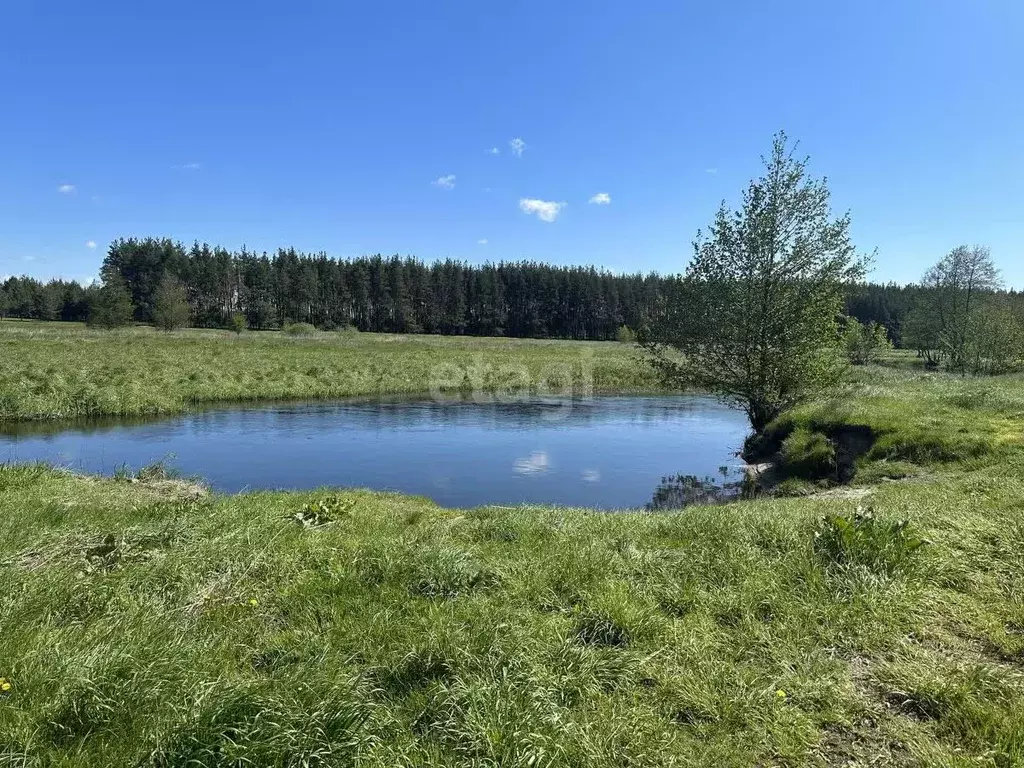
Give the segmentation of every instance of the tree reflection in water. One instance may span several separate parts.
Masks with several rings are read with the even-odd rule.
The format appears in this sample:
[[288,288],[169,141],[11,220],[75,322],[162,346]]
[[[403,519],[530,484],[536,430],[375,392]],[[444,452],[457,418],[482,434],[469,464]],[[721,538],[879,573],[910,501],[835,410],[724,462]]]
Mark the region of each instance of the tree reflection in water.
[[745,495],[745,475],[742,470],[735,470],[726,466],[719,467],[718,476],[706,476],[702,478],[695,475],[687,475],[681,474],[663,477],[646,508],[651,511],[673,510],[700,504],[722,504],[739,499]]

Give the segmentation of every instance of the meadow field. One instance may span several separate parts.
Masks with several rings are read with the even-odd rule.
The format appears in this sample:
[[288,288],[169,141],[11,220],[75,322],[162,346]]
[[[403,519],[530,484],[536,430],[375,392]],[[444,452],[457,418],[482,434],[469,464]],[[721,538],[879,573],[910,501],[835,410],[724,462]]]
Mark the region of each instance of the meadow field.
[[187,329],[169,333],[142,326],[105,331],[78,324],[0,320],[0,420],[167,414],[186,410],[205,403],[278,399],[315,399],[393,394],[425,394],[436,388],[489,391],[523,387],[567,394],[594,391],[637,391],[655,388],[632,346],[616,343],[322,332],[295,337],[279,332],[248,332],[238,335],[222,330]]
[[[155,470],[104,480],[40,466],[0,466],[0,765],[264,766],[1014,766],[1024,759],[1024,378],[973,379],[909,369],[902,357],[896,365],[856,368],[841,393],[786,414],[768,430],[789,476],[785,495],[656,515],[541,507],[444,509],[424,499],[350,489],[220,495]],[[3,365],[41,384],[47,367],[67,363],[65,375],[119,397],[94,376],[114,366],[140,389],[132,407],[187,407],[207,392],[186,371],[243,384],[247,360],[271,366],[279,386],[308,380],[301,366],[372,366],[394,377],[409,360],[428,368],[440,352],[545,366],[591,346],[595,383],[646,386],[627,346],[461,339],[225,337],[214,332],[108,334],[11,325],[3,341],[23,362]],[[829,440],[845,434],[860,435],[852,485],[821,486]],[[39,393],[27,413],[54,416],[60,395]],[[142,357],[174,395],[147,384]]]

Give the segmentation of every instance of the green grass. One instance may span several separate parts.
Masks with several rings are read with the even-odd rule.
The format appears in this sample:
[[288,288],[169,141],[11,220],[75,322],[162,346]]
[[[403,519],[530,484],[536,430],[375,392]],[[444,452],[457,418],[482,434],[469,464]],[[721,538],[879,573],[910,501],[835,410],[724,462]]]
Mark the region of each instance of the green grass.
[[[105,480],[34,466],[0,467],[0,765],[271,766],[835,766],[1024,766],[1024,379],[969,380],[890,367],[861,368],[840,394],[786,413],[771,429],[788,462],[831,460],[856,443],[857,487],[793,498],[768,498],[671,514],[607,513],[534,507],[445,510],[424,499],[364,491],[216,495],[156,470]],[[622,345],[374,337],[250,335],[235,342],[215,332],[103,334],[13,323],[2,333],[22,363],[1,359],[7,374],[40,376],[57,350],[74,373],[97,386],[104,368],[144,358],[163,384],[152,386],[143,373],[123,373],[155,396],[177,376],[175,365],[232,381],[255,359],[277,366],[330,365],[364,383],[367,369],[428,371],[439,359],[517,361],[539,368],[570,350],[593,350],[595,387],[643,383]],[[168,403],[167,410],[203,401],[198,384]]]
[[[751,501],[666,515],[543,508],[444,510],[423,499],[358,491],[213,495],[157,473],[107,481],[31,466],[0,469],[0,676],[11,688],[0,695],[0,759],[16,765],[360,765],[780,766],[833,765],[1024,765],[1024,382],[1013,378],[977,382],[875,369],[864,370],[843,401],[852,422],[905,441],[918,434],[947,446],[978,443],[983,449],[909,452],[914,461],[869,460],[877,485],[860,501],[839,494]],[[791,416],[801,429],[824,422],[831,405],[822,402]],[[888,465],[904,480],[880,482]]]
[[143,326],[104,332],[75,324],[0,321],[0,420],[172,414],[211,402],[278,399],[312,399],[390,394],[425,394],[435,386],[472,391],[518,391],[525,386],[535,392],[582,393],[589,387],[599,390],[634,391],[653,387],[631,346],[610,342],[584,342],[318,332],[293,336],[277,332],[251,332],[237,336],[229,331],[187,330],[167,333]]
[[872,478],[884,477],[888,467],[896,478],[917,473],[914,467],[937,462],[985,463],[1008,450],[1015,451],[1024,435],[1024,376],[1009,376],[980,379],[886,367],[853,368],[853,380],[832,396],[810,402],[783,415],[770,426],[763,441],[769,453],[779,450],[784,468],[797,477],[811,478],[825,476],[836,461],[836,445],[845,445],[851,452],[859,469]]

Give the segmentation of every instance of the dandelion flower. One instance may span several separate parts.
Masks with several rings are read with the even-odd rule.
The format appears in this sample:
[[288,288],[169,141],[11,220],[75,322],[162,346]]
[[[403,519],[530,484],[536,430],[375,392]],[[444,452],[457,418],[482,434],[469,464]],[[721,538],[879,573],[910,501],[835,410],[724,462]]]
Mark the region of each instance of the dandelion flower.
[[783,689],[778,689],[775,693],[776,698],[781,701],[787,698],[787,694]]
[[253,606],[254,607],[258,605],[258,600],[255,598],[251,598],[249,601],[249,605]]
[[5,678],[0,678],[0,692],[6,693],[12,689],[12,683]]

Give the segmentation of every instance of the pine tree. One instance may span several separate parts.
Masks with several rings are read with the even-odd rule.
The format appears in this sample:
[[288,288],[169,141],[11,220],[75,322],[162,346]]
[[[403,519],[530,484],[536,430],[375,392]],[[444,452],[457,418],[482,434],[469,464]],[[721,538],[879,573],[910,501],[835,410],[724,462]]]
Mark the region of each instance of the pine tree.
[[127,325],[131,320],[133,312],[133,307],[130,294],[127,285],[117,272],[111,272],[106,278],[102,287],[93,294],[89,309],[88,321],[89,325],[109,329]]

